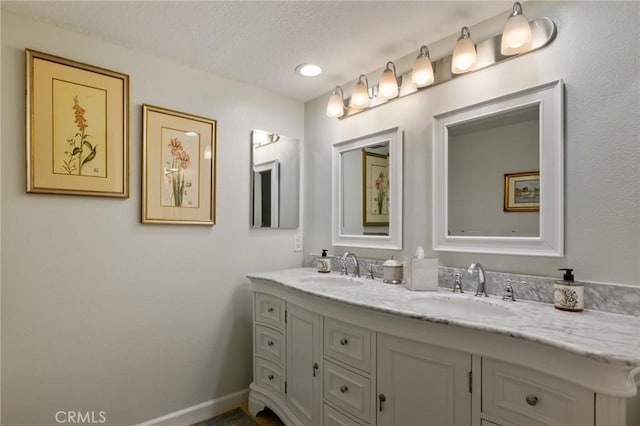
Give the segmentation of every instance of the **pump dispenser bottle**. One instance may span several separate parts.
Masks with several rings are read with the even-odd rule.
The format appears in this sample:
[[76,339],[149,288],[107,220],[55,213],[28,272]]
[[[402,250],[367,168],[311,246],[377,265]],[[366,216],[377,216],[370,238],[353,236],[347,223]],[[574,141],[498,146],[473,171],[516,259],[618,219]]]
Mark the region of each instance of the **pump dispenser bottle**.
[[318,258],[317,263],[317,268],[318,272],[323,273],[329,273],[331,270],[331,260],[327,255],[327,250],[323,248],[321,257]]
[[567,268],[560,269],[565,272],[562,280],[555,281],[554,288],[554,307],[561,310],[578,312],[584,310],[584,289],[583,285],[574,281],[574,277],[572,273],[573,269]]

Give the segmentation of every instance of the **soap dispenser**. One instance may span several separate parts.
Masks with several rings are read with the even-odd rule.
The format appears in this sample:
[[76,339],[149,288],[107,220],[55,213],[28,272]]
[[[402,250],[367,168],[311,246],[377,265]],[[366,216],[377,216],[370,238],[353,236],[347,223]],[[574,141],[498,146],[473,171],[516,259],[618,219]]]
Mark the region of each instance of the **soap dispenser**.
[[317,264],[317,268],[318,272],[323,273],[329,273],[331,270],[331,260],[327,255],[327,249],[323,249],[321,257],[318,258]]
[[578,312],[584,310],[584,289],[583,285],[574,281],[574,277],[572,273],[573,269],[569,268],[562,268],[558,270],[565,271],[565,272],[562,280],[555,281],[554,288],[554,307],[561,310]]

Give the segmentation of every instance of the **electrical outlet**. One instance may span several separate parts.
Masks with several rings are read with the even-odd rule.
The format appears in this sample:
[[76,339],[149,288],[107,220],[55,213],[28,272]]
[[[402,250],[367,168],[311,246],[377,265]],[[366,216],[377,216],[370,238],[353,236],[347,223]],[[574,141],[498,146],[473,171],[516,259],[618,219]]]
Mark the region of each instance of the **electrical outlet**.
[[303,248],[303,238],[302,234],[295,234],[294,236],[293,251],[296,252],[301,252]]

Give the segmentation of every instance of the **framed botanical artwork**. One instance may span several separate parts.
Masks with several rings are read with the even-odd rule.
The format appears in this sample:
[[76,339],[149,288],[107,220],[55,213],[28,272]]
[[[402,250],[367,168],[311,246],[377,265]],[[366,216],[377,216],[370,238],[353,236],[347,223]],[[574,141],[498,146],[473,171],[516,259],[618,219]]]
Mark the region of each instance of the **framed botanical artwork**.
[[533,172],[504,174],[504,211],[509,212],[535,212],[540,210],[540,175],[538,171]]
[[27,192],[116,197],[127,198],[129,194],[129,75],[81,63],[26,48],[26,158]]
[[363,198],[363,226],[389,226],[389,160],[388,155],[371,152],[363,149],[362,154]]
[[142,223],[214,225],[215,221],[215,206],[216,144],[217,124],[216,120],[149,105],[143,105],[143,153],[142,176]]

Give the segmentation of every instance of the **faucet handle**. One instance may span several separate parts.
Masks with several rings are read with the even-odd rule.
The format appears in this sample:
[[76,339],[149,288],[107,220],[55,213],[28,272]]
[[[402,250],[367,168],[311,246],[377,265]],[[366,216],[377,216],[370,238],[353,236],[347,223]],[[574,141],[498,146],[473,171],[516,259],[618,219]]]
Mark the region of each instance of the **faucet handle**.
[[367,269],[368,269],[369,277],[370,279],[374,279],[374,267],[373,263],[369,263]]
[[456,273],[452,292],[457,293],[457,292],[461,293],[465,293],[464,292],[462,288],[461,277],[461,273]]
[[516,300],[514,295],[514,291],[512,285],[512,281],[509,279],[507,279],[506,282],[503,295],[502,300],[513,302],[517,301]]
[[342,258],[339,258],[339,262],[341,263],[341,266],[340,270],[342,275],[347,275],[347,266],[346,259]]

